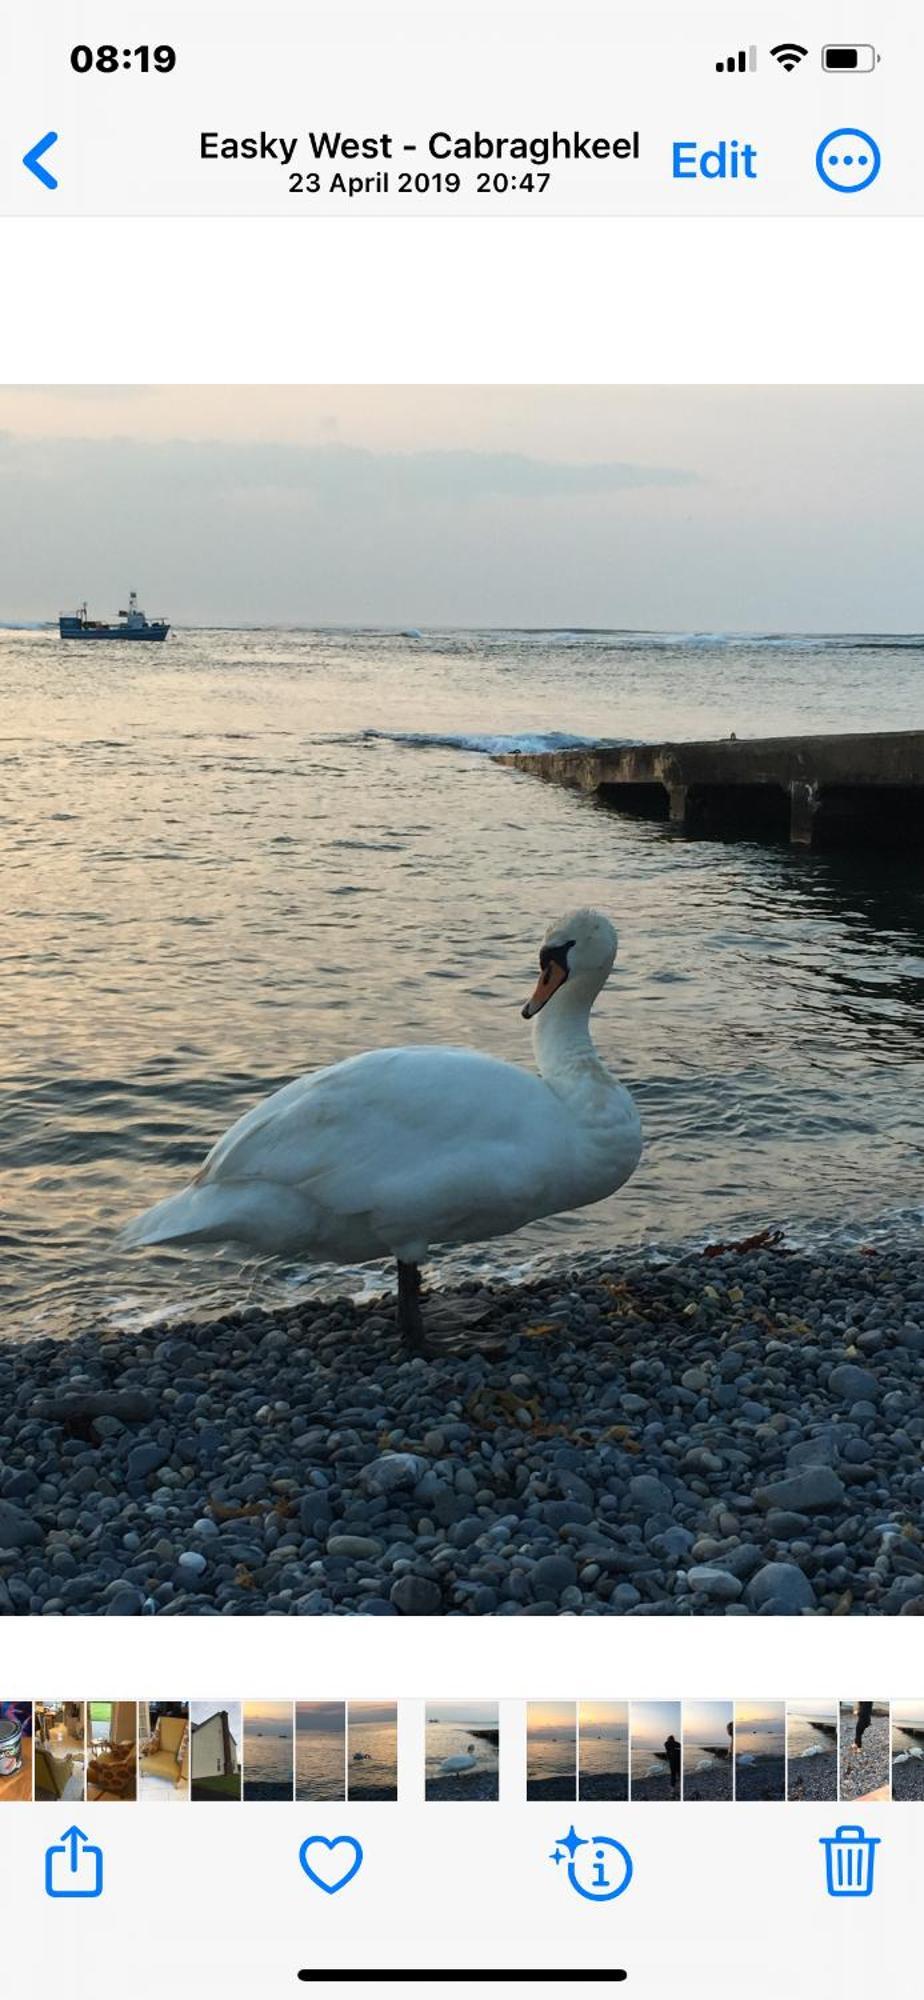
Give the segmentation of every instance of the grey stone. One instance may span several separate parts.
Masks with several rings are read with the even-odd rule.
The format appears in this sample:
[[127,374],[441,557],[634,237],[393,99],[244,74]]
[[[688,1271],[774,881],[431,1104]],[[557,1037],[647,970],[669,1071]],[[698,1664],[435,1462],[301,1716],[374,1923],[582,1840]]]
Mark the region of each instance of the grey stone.
[[810,1525],[810,1517],[805,1514],[772,1507],[766,1516],[766,1524],[769,1535],[776,1540],[791,1540],[800,1536]]
[[756,1489],[754,1497],[758,1505],[768,1510],[775,1509],[809,1514],[838,1506],[844,1499],[846,1490],[843,1481],[831,1467],[819,1466],[807,1466],[802,1471]]
[[402,1577],[391,1587],[390,1601],[403,1616],[425,1616],[434,1615],[442,1610],[442,1593],[438,1584],[431,1580],[411,1574]]
[[879,1394],[879,1384],[876,1376],[870,1371],[852,1363],[843,1363],[833,1368],[828,1378],[828,1387],[833,1394],[850,1403],[860,1400],[876,1400]]
[[636,1474],[629,1481],[629,1500],[633,1507],[647,1514],[663,1514],[671,1512],[673,1503],[670,1489],[656,1476],[649,1474]]
[[808,1438],[800,1440],[787,1451],[787,1468],[794,1470],[809,1466],[833,1464],[835,1456],[834,1430],[830,1426]]
[[359,1480],[369,1494],[381,1496],[403,1488],[413,1488],[428,1469],[427,1460],[410,1453],[394,1453],[384,1455],[362,1468]]
[[207,1558],[198,1551],[185,1551],[178,1557],[178,1567],[183,1571],[194,1577],[202,1575],[207,1567]]
[[138,1443],[129,1451],[126,1463],[126,1474],[130,1481],[143,1479],[168,1464],[170,1456],[169,1447],[152,1442]]
[[334,1533],[328,1537],[327,1548],[329,1556],[354,1560],[373,1559],[383,1554],[383,1543],[378,1539],[345,1533]]
[[816,1598],[812,1585],[802,1569],[795,1563],[769,1563],[758,1571],[746,1587],[745,1600],[751,1610],[758,1611],[771,1602],[781,1615],[798,1613],[815,1608]]
[[540,1558],[533,1567],[529,1576],[529,1588],[533,1598],[558,1597],[562,1591],[576,1584],[578,1580],[578,1569],[574,1562],[566,1556],[554,1554]]
[[137,1587],[124,1585],[107,1602],[105,1616],[140,1616],[144,1602],[142,1592]]
[[692,1589],[710,1598],[725,1602],[733,1601],[741,1596],[743,1588],[741,1581],[727,1570],[707,1565],[698,1565],[686,1572],[688,1582]]
[[38,1523],[25,1511],[13,1503],[6,1500],[0,1500],[0,1548],[11,1550],[40,1546],[44,1540],[44,1534]]
[[46,1422],[81,1425],[97,1418],[116,1418],[123,1424],[150,1421],[156,1413],[156,1402],[153,1396],[139,1389],[116,1391],[101,1389],[87,1391],[81,1390],[36,1397],[34,1412]]

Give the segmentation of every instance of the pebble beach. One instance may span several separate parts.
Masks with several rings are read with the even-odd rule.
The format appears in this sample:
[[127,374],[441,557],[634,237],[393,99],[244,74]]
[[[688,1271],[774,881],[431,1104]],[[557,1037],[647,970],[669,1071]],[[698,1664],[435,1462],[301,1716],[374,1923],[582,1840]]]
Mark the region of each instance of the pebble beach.
[[789,1762],[788,1770],[787,1797],[790,1802],[801,1801],[816,1803],[836,1802],[838,1795],[838,1758],[835,1750],[824,1751]]
[[893,1800],[900,1802],[924,1802],[924,1758],[906,1756],[894,1760],[892,1766],[892,1788]]
[[755,1802],[784,1801],[785,1797],[786,1764],[784,1755],[776,1756],[756,1756],[750,1764],[738,1759],[735,1771],[735,1800]]
[[526,1794],[528,1802],[559,1802],[574,1801],[577,1793],[577,1775],[573,1772],[569,1775],[563,1774],[544,1777],[527,1776]]
[[731,1802],[733,1796],[733,1771],[730,1759],[718,1759],[702,1768],[684,1771],[683,1786],[683,1801]]
[[426,1779],[426,1802],[496,1802],[499,1796],[497,1769],[487,1768],[458,1774],[435,1775]]
[[676,1790],[672,1789],[666,1764],[664,1770],[631,1777],[631,1798],[633,1802],[681,1802],[681,1791],[679,1785]]
[[914,1244],[795,1252],[759,1238],[756,1244],[656,1259],[595,1256],[522,1285],[495,1284],[478,1294],[482,1323],[436,1358],[407,1357],[396,1339],[390,1301],[313,1300],[285,1310],[236,1310],[211,1323],[0,1345],[0,1613],[142,1615],[717,1615],[923,1615],[924,1257]]
[[625,1802],[629,1795],[629,1783],[628,1772],[616,1772],[608,1774],[580,1772],[578,1780],[578,1798],[583,1802]]

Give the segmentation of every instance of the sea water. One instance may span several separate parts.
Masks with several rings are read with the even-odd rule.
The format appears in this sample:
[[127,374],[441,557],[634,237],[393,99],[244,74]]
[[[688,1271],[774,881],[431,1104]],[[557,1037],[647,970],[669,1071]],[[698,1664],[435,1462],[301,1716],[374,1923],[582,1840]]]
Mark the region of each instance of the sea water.
[[921,1001],[924,990],[924,895],[915,861],[689,839],[497,765],[492,750],[574,742],[910,726],[919,723],[924,641],[568,632],[322,632],[176,631],[163,646],[62,644],[51,632],[0,632],[0,951],[0,1140],[5,1170],[2,1332],[130,1325],[383,1283],[385,1267],[339,1272],[304,1262],[261,1269],[234,1251],[122,1253],[115,1237],[128,1216],[184,1184],[216,1137],[241,1113],[290,1077],[365,1049],[401,1042],[460,1042],[528,1066],[532,1048],[519,1008],[535,981],[537,949],[548,920],[583,900],[603,905],[621,928],[620,962],[594,1017],[600,1052],[636,1094],[647,1136],[643,1166],[621,1194],[589,1211],[440,1259],[442,1275],[520,1273],[552,1257],[737,1236],[775,1222],[800,1238],[867,1237],[920,1222]]
[[579,1716],[579,1750],[580,1770],[582,1778],[624,1775],[628,1773],[628,1713],[624,1711],[611,1719],[595,1717],[586,1719],[583,1713]]
[[785,1753],[785,1725],[783,1711],[777,1716],[739,1716],[736,1712],[734,1743],[737,1760],[750,1762],[767,1757],[783,1757]]

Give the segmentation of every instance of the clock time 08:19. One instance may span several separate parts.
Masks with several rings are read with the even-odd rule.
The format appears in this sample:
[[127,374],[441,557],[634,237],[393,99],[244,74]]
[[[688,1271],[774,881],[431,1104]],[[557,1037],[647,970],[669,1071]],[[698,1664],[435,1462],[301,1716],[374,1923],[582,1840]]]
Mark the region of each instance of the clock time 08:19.
[[121,48],[111,44],[94,47],[87,45],[77,45],[70,51],[70,65],[79,75],[94,71],[105,74],[127,69],[143,73],[168,73],[174,69],[177,59],[175,50],[170,45],[143,45],[133,48]]

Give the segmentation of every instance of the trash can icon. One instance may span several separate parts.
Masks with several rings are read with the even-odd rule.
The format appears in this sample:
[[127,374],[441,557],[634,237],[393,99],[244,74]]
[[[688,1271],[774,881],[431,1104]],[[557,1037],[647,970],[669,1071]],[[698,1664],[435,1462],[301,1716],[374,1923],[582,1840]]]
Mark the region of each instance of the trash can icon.
[[873,1893],[875,1850],[880,1843],[879,1837],[867,1835],[861,1826],[845,1825],[837,1828],[834,1835],[820,1838],[820,1843],[825,1849],[827,1892],[831,1897],[868,1897]]

